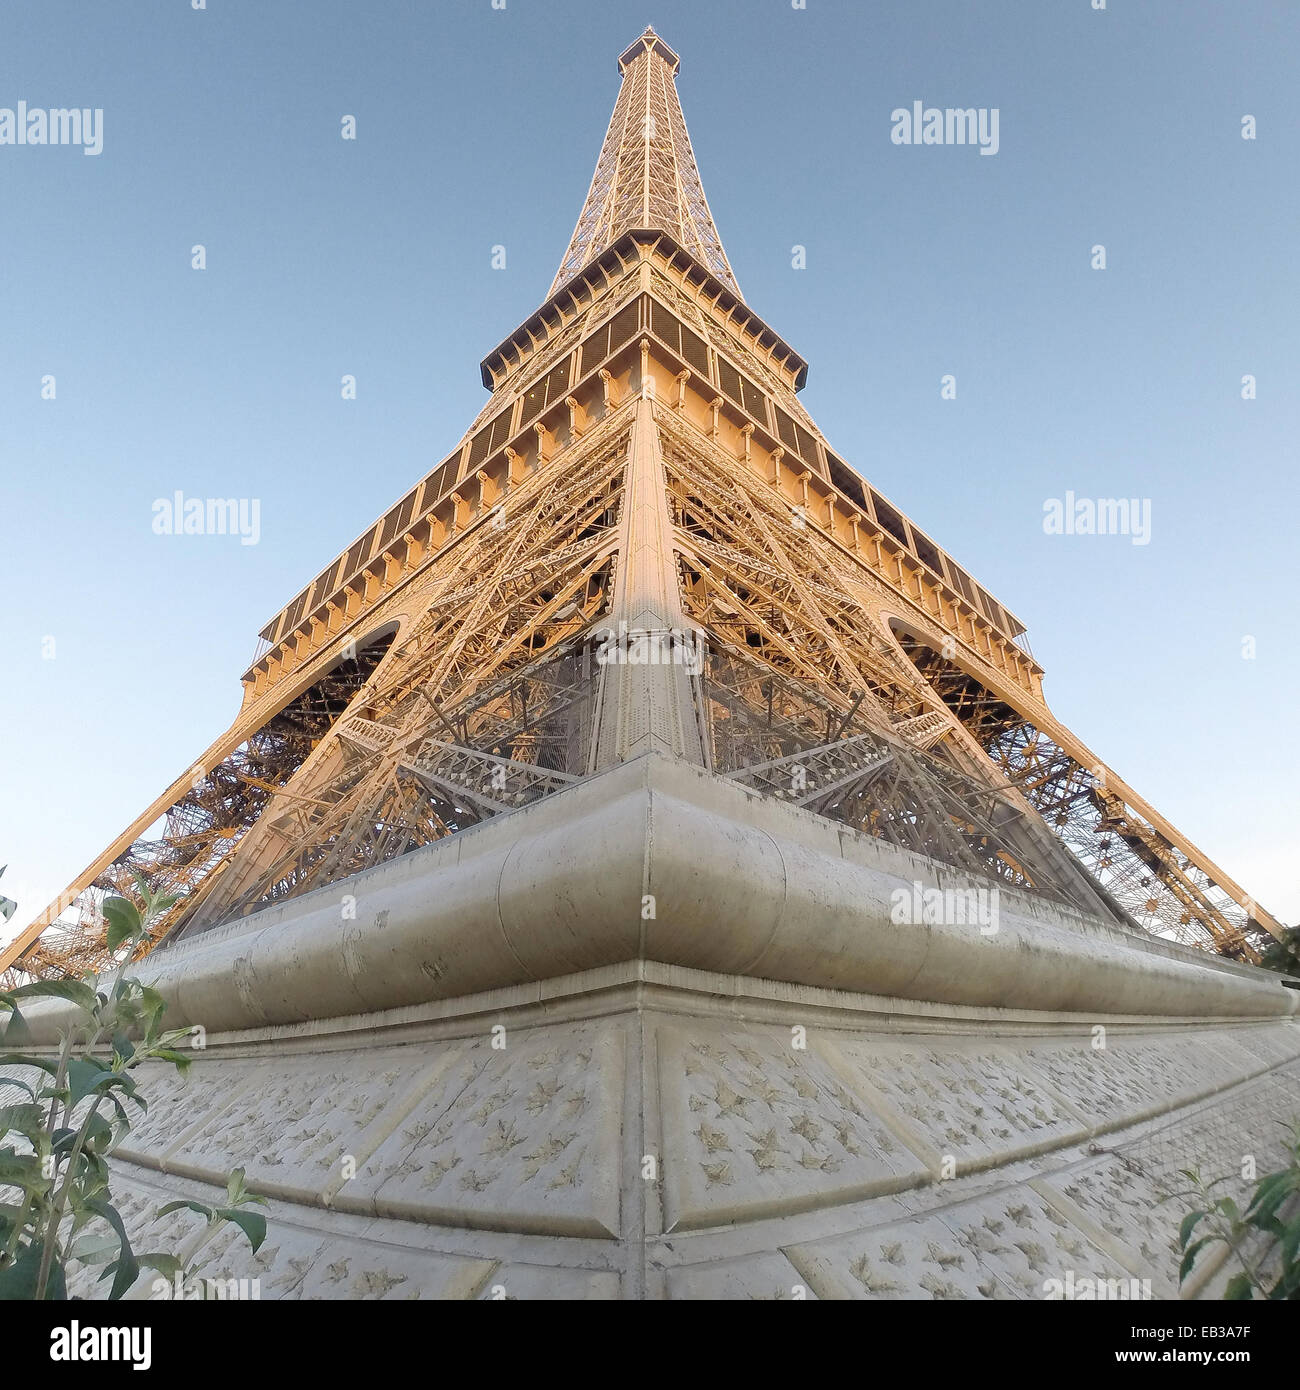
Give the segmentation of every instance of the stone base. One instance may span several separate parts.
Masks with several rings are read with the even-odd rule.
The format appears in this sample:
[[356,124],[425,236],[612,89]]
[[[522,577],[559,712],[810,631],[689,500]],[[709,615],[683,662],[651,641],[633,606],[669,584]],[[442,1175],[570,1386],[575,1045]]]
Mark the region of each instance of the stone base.
[[[178,1194],[216,1202],[228,1171],[243,1164],[251,1186],[271,1196],[269,1238],[256,1258],[232,1233],[216,1242],[202,1273],[221,1279],[258,1279],[260,1298],[1042,1298],[1089,1280],[1119,1280],[1155,1298],[1179,1296],[1176,1234],[1186,1203],[1160,1200],[1185,1167],[1234,1178],[1220,1190],[1243,1196],[1242,1163],[1251,1154],[1260,1175],[1281,1163],[1279,1120],[1300,1115],[1300,1027],[1290,1021],[1193,1027],[1035,1020],[990,1010],[959,1012],[639,964],[565,979],[546,1002],[475,1000],[425,1020],[391,1017],[309,1038],[298,1030],[210,1047],[183,1083],[170,1070],[144,1081],[151,1116],[130,1135],[116,1183],[140,1249],[182,1250],[197,1237],[198,1218],[149,1214]],[[1231,1271],[1214,1258],[1199,1265],[1182,1293],[1215,1297]],[[147,1275],[132,1296],[151,1296]]]
[[[652,754],[372,870],[154,953],[139,970],[168,1000],[168,1025],[202,1024],[208,1043],[184,1084],[170,1071],[144,1080],[150,1115],[127,1138],[117,1183],[128,1196],[139,1248],[185,1252],[193,1216],[150,1217],[164,1199],[187,1192],[211,1201],[233,1167],[272,1200],[270,1237],[256,1259],[231,1232],[212,1246],[206,1275],[258,1280],[261,1297],[1045,1297],[1053,1281],[1146,1280],[1153,1296],[1177,1294],[1179,1202],[1159,1202],[1180,1167],[1239,1177],[1249,1155],[1262,1175],[1280,1160],[1278,1121],[1300,1115],[1298,997],[1276,975],[1208,956],[1004,886],[996,933],[959,923],[894,922],[890,904],[899,890],[990,885],[682,763]],[[28,1014],[37,1038],[54,1038],[67,1006],[51,1000]],[[1188,1287],[1214,1293],[1222,1277],[1207,1261]]]

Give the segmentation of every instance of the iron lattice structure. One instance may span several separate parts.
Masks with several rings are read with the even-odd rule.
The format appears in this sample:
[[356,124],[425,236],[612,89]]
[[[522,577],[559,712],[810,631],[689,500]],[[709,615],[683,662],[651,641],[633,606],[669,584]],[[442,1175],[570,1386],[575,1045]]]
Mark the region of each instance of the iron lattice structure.
[[674,81],[680,59],[650,28],[618,59],[623,81],[583,209],[550,291],[552,295],[573,275],[627,230],[657,227],[667,232],[736,294],[740,292],[707,203]]
[[676,92],[677,56],[649,29],[618,59],[622,85],[586,202],[546,303],[481,363],[490,400],[454,450],[265,625],[235,722],[0,955],[6,979],[77,974],[108,963],[101,899],[141,877],[178,898],[144,950],[310,890],[558,792],[618,761],[656,750],[974,874],[1192,945],[1251,960],[1279,924],[1052,716],[1022,624],[940,547],[833,452],[796,397],[808,371],[802,358],[744,303],[709,212]]

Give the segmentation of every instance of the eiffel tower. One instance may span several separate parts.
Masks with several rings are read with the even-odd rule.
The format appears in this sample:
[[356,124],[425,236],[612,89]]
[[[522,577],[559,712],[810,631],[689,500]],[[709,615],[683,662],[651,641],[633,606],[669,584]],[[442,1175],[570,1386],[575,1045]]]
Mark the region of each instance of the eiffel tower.
[[455,449],[264,626],[238,718],[0,956],[10,979],[78,973],[107,963],[102,896],[131,890],[136,874],[179,899],[154,939],[180,938],[322,886],[540,799],[651,749],[888,841],[1165,938],[1250,961],[1280,925],[1051,714],[1021,621],[831,449],[798,400],[808,364],[746,304],[709,210],[676,90],[677,55],[649,28],[618,60],[623,82],[583,208],[545,304],[482,361],[489,400]]
[[[209,1042],[186,1082],[149,1077],[150,1120],[115,1152],[115,1190],[134,1227],[164,1195],[210,1202],[236,1164],[269,1200],[272,1237],[253,1263],[214,1246],[218,1277],[260,1277],[270,1297],[1039,1297],[1061,1263],[1179,1293],[1178,1212],[1161,1201],[1176,1170],[1276,1149],[1275,1119],[1300,1103],[1298,996],[1251,962],[1280,925],[1052,716],[1020,621],[833,450],[798,401],[808,364],[747,305],[713,223],[676,93],[677,55],[649,28],[618,58],[622,84],[582,212],[545,303],[481,362],[489,399],[456,448],[265,624],[238,718],[4,954],[10,980],[72,974],[108,963],[101,902],[143,880],[177,898],[133,968],[165,996],[168,1026],[202,1026]],[[27,1010],[37,1042],[54,1038],[66,1005],[49,999]],[[1227,1274],[1202,1256],[1185,1291],[1216,1297]],[[1015,1163],[998,1183],[967,1175]]]

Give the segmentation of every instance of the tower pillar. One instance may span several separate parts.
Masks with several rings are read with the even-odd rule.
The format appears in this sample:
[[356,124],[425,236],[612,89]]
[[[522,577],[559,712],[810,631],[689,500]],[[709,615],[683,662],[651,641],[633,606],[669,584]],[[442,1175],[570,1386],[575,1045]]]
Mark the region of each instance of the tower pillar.
[[597,632],[598,699],[593,738],[593,771],[654,751],[700,765],[707,763],[697,713],[696,688],[703,651],[703,635],[687,621],[680,598],[667,484],[652,395],[643,389],[631,433],[619,547],[620,563],[608,624]]

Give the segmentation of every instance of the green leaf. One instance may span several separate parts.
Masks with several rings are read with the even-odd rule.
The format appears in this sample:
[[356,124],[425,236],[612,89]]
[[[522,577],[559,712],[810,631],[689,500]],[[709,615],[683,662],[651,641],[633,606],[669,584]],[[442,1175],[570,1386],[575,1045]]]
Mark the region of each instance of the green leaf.
[[[9,920],[17,909],[17,902],[6,897],[0,896],[0,921],[5,921]],[[0,877],[2,877],[8,865],[0,866]]]
[[43,1107],[29,1102],[0,1107],[0,1136],[4,1136],[12,1132],[23,1135],[39,1148],[45,1125],[45,1113]]
[[115,1111],[119,1128],[123,1134],[129,1132],[132,1126],[131,1120],[122,1103],[118,1098],[110,1092],[106,1098]]
[[0,1030],[0,1041],[7,1046],[21,1045],[30,1041],[31,1033],[25,1019],[16,1005],[13,1005],[8,1021],[3,1030]]
[[179,899],[174,894],[154,894],[148,881],[140,871],[134,870],[133,875],[146,909],[145,918],[151,921],[165,911]]
[[157,990],[148,986],[142,986],[140,1003],[142,1015],[145,1022],[144,1035],[147,1042],[151,1044],[157,1041],[166,1007],[165,1000]]
[[18,987],[12,993],[14,998],[45,997],[55,997],[64,999],[75,1004],[86,1012],[92,1012],[96,1006],[97,1000],[94,990],[81,981],[66,978],[57,980],[42,980]]
[[93,1093],[109,1089],[121,1089],[144,1108],[143,1101],[136,1096],[136,1081],[124,1073],[104,1068],[97,1063],[81,1058],[74,1058],[69,1062],[67,1070],[71,1101],[73,1107]]
[[110,952],[115,952],[121,945],[137,936],[142,930],[143,925],[136,905],[128,899],[116,896],[106,898],[103,904],[103,912],[108,924],[107,935],[107,945]]
[[1179,1227],[1178,1242],[1180,1247],[1185,1248],[1193,1230],[1198,1223],[1207,1213],[1202,1210],[1196,1210],[1188,1213],[1183,1219]]
[[91,1199],[85,1205],[110,1224],[119,1236],[119,1257],[108,1269],[115,1273],[109,1296],[110,1300],[119,1300],[139,1277],[140,1267],[133,1254],[121,1215],[109,1202],[101,1199]]
[[1224,1197],[1217,1200],[1214,1204],[1214,1208],[1223,1214],[1234,1224],[1239,1223],[1241,1218],[1236,1202],[1230,1197]]
[[197,1202],[189,1200],[177,1200],[165,1204],[156,1213],[160,1217],[182,1209],[188,1209],[201,1215],[210,1221],[215,1219],[216,1213],[214,1209]]
[[13,1263],[0,1269],[0,1300],[30,1301],[35,1298],[41,1260],[39,1245],[29,1245],[21,1249]]
[[[56,1078],[58,1074],[58,1066],[56,1062],[46,1058],[19,1053],[8,1053],[0,1056],[0,1065],[13,1065],[37,1068]],[[0,1079],[9,1080],[6,1076]]]
[[93,1152],[98,1153],[111,1148],[114,1137],[113,1127],[104,1115],[95,1114],[90,1120],[86,1130],[85,1146]]
[[1290,1269],[1295,1266],[1293,1272],[1300,1276],[1300,1266],[1296,1266],[1297,1256],[1300,1251],[1300,1214],[1296,1214],[1285,1228],[1280,1243],[1280,1254],[1284,1269]]
[[0,1151],[0,1186],[11,1185],[38,1195],[48,1191],[51,1181],[42,1175],[40,1159],[34,1154],[19,1154],[12,1147]]
[[51,1149],[54,1154],[61,1154],[70,1151],[75,1145],[78,1129],[77,1127],[66,1126],[57,1128],[51,1135]]
[[1258,1216],[1253,1218],[1248,1218],[1244,1224],[1248,1226],[1252,1226],[1279,1241],[1284,1237],[1285,1228],[1281,1220],[1274,1216]]
[[180,1074],[184,1075],[188,1073],[192,1065],[193,1058],[170,1048],[158,1048],[150,1052],[150,1057],[174,1064]]
[[147,911],[147,915],[151,917],[164,910],[178,899],[173,895],[155,895],[148,880],[140,870],[134,869],[133,876]]
[[1269,1294],[1269,1298],[1275,1300],[1295,1300],[1300,1299],[1300,1264],[1293,1263],[1285,1269]]
[[116,1235],[105,1235],[93,1233],[83,1233],[73,1240],[69,1248],[68,1257],[87,1265],[103,1264],[113,1257],[119,1249],[120,1243]]
[[1242,1272],[1228,1282],[1223,1295],[1225,1301],[1249,1301],[1253,1295],[1253,1286],[1249,1276]]
[[1217,1238],[1213,1236],[1206,1236],[1196,1241],[1186,1248],[1180,1265],[1179,1276],[1179,1283],[1184,1282],[1193,1268],[1197,1256],[1202,1248]]
[[267,1228],[266,1218],[260,1214],[233,1208],[221,1208],[215,1212],[216,1219],[233,1222],[242,1230],[248,1239],[254,1254],[265,1240]]
[[109,1183],[109,1175],[107,1166],[103,1159],[93,1150],[84,1149],[81,1156],[84,1171],[81,1178],[81,1194],[83,1201],[101,1194],[108,1195]]
[[169,1278],[174,1278],[177,1273],[183,1272],[183,1262],[174,1256],[159,1252],[140,1254],[136,1256],[137,1263],[143,1268],[151,1268]]
[[98,1063],[84,1058],[77,1057],[69,1060],[66,1070],[66,1077],[69,1093],[69,1104],[74,1106],[80,1103],[91,1091],[104,1070]]
[[[31,1301],[35,1299],[41,1264],[43,1247],[39,1242],[23,1247],[14,1262],[0,1270],[0,1301],[9,1300]],[[50,1268],[45,1295],[47,1300],[61,1301],[67,1298],[65,1277],[61,1262],[56,1258]]]
[[1300,1185],[1300,1170],[1286,1169],[1268,1175],[1260,1182],[1247,1209],[1247,1219],[1257,1224],[1259,1219],[1273,1216],[1279,1207]]

